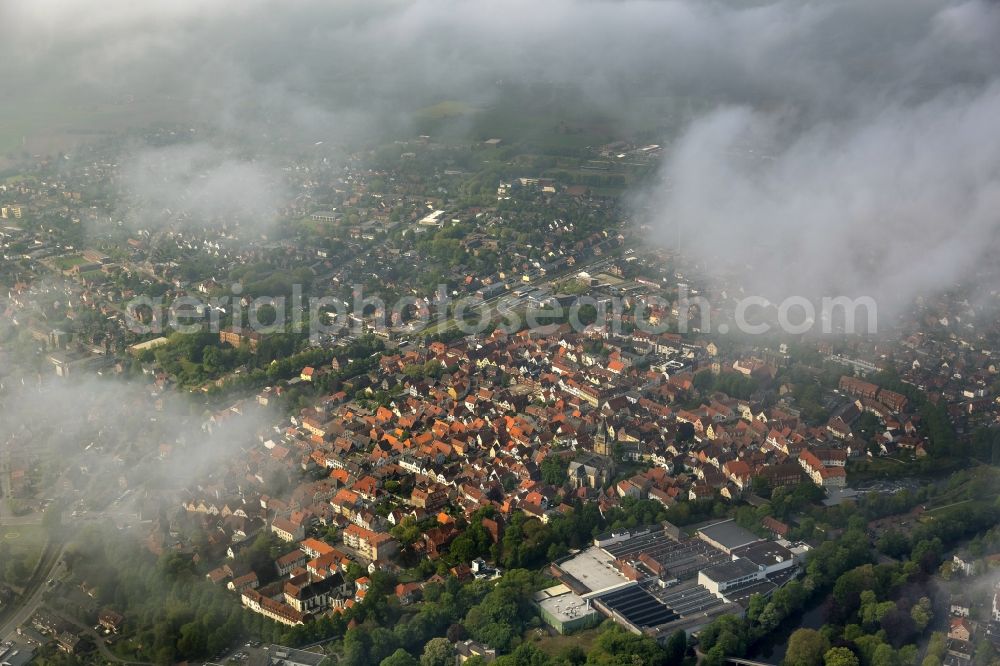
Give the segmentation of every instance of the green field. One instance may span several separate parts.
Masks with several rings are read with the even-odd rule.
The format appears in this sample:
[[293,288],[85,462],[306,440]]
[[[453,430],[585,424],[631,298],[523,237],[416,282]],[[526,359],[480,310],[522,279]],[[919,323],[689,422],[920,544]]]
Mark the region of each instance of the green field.
[[70,255],[68,256],[55,257],[50,261],[60,270],[69,270],[79,265],[86,263],[86,260],[80,255]]
[[[0,526],[0,554],[6,553],[0,560],[12,559],[22,559],[30,571],[36,565],[47,540],[47,534],[45,528],[40,525],[16,525],[14,526]],[[0,567],[0,575],[4,574],[3,567]]]
[[568,647],[578,646],[586,652],[590,649],[592,643],[601,634],[601,626],[576,632],[569,635],[550,635],[551,630],[547,627],[526,630],[523,636],[524,642],[529,643],[550,656],[555,656]]

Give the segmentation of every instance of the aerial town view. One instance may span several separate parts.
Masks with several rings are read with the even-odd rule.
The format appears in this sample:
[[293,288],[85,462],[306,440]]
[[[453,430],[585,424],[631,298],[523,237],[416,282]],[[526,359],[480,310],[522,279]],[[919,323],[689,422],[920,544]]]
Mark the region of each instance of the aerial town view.
[[970,0],[0,0],[0,560],[0,666],[207,664],[282,666],[1000,666],[1000,2]]

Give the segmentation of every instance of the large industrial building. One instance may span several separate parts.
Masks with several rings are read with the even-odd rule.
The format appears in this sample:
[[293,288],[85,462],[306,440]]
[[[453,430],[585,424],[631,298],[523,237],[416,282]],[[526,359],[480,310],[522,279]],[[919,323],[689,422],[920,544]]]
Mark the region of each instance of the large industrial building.
[[599,623],[600,617],[596,609],[594,609],[589,600],[577,595],[564,584],[556,586],[537,592],[533,598],[544,621],[562,634],[569,633],[594,626]]
[[737,549],[758,542],[761,538],[739,526],[734,520],[730,519],[712,524],[697,530],[698,537],[724,553],[730,554]]
[[697,530],[695,537],[684,536],[675,526],[666,524],[644,529],[599,535],[592,546],[554,563],[551,571],[563,584],[537,594],[535,600],[545,621],[561,632],[566,633],[597,623],[597,613],[610,618],[634,632],[665,639],[680,629],[693,634],[722,614],[742,614],[746,603],[753,594],[769,594],[792,578],[805,548],[763,539],[740,527],[734,521],[722,521]]

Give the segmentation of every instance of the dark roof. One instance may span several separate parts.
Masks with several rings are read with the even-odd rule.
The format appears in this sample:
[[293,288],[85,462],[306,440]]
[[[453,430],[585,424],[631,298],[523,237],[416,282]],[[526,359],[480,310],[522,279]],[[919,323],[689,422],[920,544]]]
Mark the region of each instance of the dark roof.
[[742,559],[738,559],[707,567],[700,572],[713,581],[720,583],[727,582],[733,580],[758,572],[760,568],[748,560]]
[[735,523],[735,521],[730,519],[699,529],[698,532],[713,541],[721,545],[728,550],[732,550],[755,542],[761,540],[757,536]]
[[777,543],[770,541],[759,541],[759,542],[733,550],[733,555],[746,559],[755,564],[762,566],[771,566],[783,562],[789,561],[793,559],[793,555],[789,549]]

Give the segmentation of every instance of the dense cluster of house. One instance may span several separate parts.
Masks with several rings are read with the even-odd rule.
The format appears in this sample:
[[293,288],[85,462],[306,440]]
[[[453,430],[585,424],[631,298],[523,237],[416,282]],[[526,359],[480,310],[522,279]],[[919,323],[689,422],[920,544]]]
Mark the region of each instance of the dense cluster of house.
[[[195,523],[221,564],[207,578],[239,595],[244,606],[279,623],[300,624],[319,614],[348,608],[366,595],[367,578],[347,579],[348,568],[393,569],[405,549],[436,562],[460,533],[456,521],[490,505],[496,517],[478,519],[495,544],[515,511],[545,523],[580,500],[611,510],[628,498],[653,500],[669,507],[679,502],[715,499],[734,501],[752,496],[756,479],[773,488],[810,482],[833,491],[847,486],[847,462],[858,457],[903,453],[924,457],[928,446],[920,414],[905,396],[865,377],[885,367],[944,407],[961,435],[998,422],[1000,411],[994,392],[1000,369],[990,328],[971,325],[983,306],[944,298],[922,302],[903,322],[899,343],[854,340],[848,345],[819,340],[815,346],[824,359],[846,367],[835,394],[823,396],[829,416],[819,423],[805,418],[788,385],[771,385],[791,358],[786,349],[744,344],[722,348],[710,336],[636,331],[637,307],[613,313],[608,321],[578,331],[566,325],[423,344],[404,343],[381,356],[376,367],[297,410],[181,500],[185,516]],[[170,219],[163,229],[138,229],[113,260],[98,250],[75,248],[49,229],[24,224],[44,214],[73,222],[108,223],[109,216],[80,198],[85,185],[114,178],[114,160],[96,160],[54,181],[29,178],[0,187],[0,250],[50,280],[17,279],[0,309],[51,351],[50,362],[61,376],[126,364],[114,361],[123,333],[121,305],[155,283],[168,302],[178,296],[226,292],[221,275],[189,276],[179,258],[198,254],[225,268],[264,260],[280,268],[308,268],[318,293],[342,293],[361,276],[386,290],[419,296],[418,305],[436,307],[433,297],[415,291],[398,268],[436,261],[415,239],[455,221],[473,228],[455,243],[466,257],[499,252],[500,229],[511,225],[509,202],[564,203],[567,210],[607,213],[613,203],[548,179],[522,178],[499,184],[496,207],[461,207],[423,184],[352,158],[345,170],[295,163],[286,172],[300,193],[281,213],[288,219],[306,219],[340,235],[276,240],[242,238],[237,227],[189,225],[190,219]],[[455,264],[441,275],[454,291],[488,298],[511,292],[530,304],[573,303],[574,297],[556,292],[555,275],[572,275],[591,297],[629,301],[686,278],[665,268],[668,260],[659,252],[632,253],[620,228],[588,229],[553,204],[539,247],[511,244],[488,270]],[[288,545],[264,572],[240,568],[239,556],[263,532]],[[737,376],[770,387],[741,398],[695,386],[699,372]],[[265,405],[297,383],[309,383],[350,363],[337,357],[325,367],[303,367],[298,377],[260,391],[256,402]],[[255,351],[263,338],[255,333],[226,328],[218,340]],[[662,303],[642,314],[656,325],[685,314],[678,303]],[[152,532],[147,543],[155,553],[180,544],[181,530]],[[9,481],[16,492],[25,481],[30,459],[14,453]],[[274,474],[303,481],[273,496],[264,491]],[[659,150],[625,146],[600,149],[609,156],[654,155]],[[410,583],[395,590],[402,604],[419,597],[420,584]],[[154,364],[143,364],[160,391],[172,380]],[[417,539],[401,542],[394,527],[419,524]],[[482,575],[483,563],[455,566],[456,576]],[[93,312],[118,332],[83,325]],[[249,400],[212,417],[239,418]],[[769,517],[764,526],[781,537],[789,527]],[[402,154],[433,149],[424,136]],[[61,318],[75,323],[71,332],[48,323]],[[153,349],[159,339],[134,345],[132,352]],[[600,258],[599,276],[581,264]],[[385,233],[406,223],[408,238]]]
[[[616,336],[599,329],[578,332],[563,326],[544,332],[497,333],[419,348],[404,346],[381,357],[376,369],[291,415],[288,422],[261,436],[261,444],[233,463],[221,482],[195,490],[182,504],[188,514],[204,516],[204,523],[235,557],[263,529],[295,548],[274,563],[282,584],[259,588],[251,574],[217,569],[208,576],[241,594],[246,606],[280,622],[297,623],[318,612],[345,607],[354,592],[339,579],[353,561],[372,570],[394,568],[404,545],[435,561],[458,534],[456,516],[469,520],[482,506],[493,505],[496,517],[481,522],[496,543],[513,511],[545,522],[578,500],[596,502],[602,511],[619,505],[624,498],[652,499],[668,507],[678,502],[717,498],[736,500],[752,494],[754,478],[762,478],[773,488],[810,481],[822,487],[843,488],[848,459],[867,454],[849,432],[844,438],[831,431],[831,424],[808,425],[786,401],[769,407],[716,392],[702,396],[694,386],[693,374],[719,365],[715,345],[688,342],[676,335],[638,333]],[[852,424],[870,399],[883,406],[886,429],[913,425],[904,401],[873,385],[845,376],[840,386],[847,397],[832,420]],[[271,497],[254,490],[276,469],[319,480],[304,481],[286,496]],[[401,544],[391,531],[407,520],[424,528],[412,544]],[[278,385],[262,391],[257,400],[266,402],[285,389]],[[618,473],[621,465],[640,462],[631,476]],[[335,527],[336,545],[309,535],[331,533]]]

